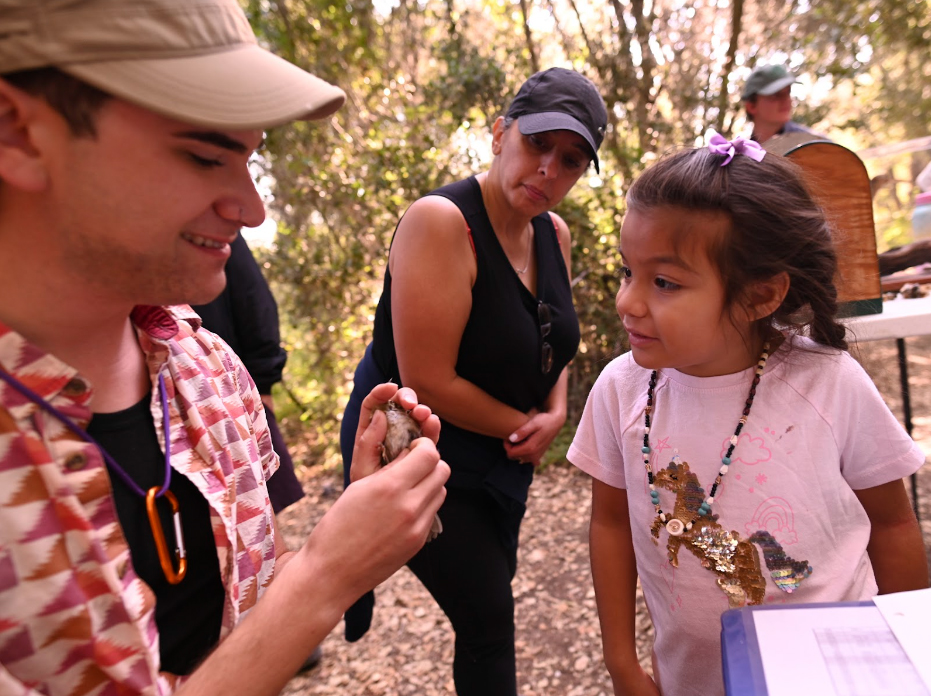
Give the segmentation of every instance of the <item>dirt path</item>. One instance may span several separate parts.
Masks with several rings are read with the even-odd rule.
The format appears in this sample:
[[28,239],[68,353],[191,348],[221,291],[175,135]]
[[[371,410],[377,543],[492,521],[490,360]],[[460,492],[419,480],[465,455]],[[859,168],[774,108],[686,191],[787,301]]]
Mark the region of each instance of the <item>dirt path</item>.
[[[518,682],[521,696],[609,696],[613,693],[601,656],[601,642],[588,561],[587,532],[590,503],[588,478],[569,465],[546,468],[534,482],[522,531],[518,572],[514,584],[517,618]],[[317,669],[294,678],[283,693],[290,696],[344,693],[361,696],[454,694],[451,672],[452,634],[445,617],[413,575],[403,568],[379,588],[372,630],[360,641],[351,645],[342,638],[342,624],[323,642],[324,657]],[[308,497],[287,511],[280,520],[289,545],[297,546],[341,491],[340,473],[314,467],[303,472]],[[908,339],[914,435],[929,456],[931,447],[931,338]],[[888,341],[860,346],[861,359],[895,414],[902,414],[894,342]],[[931,561],[931,466],[919,472],[922,526]],[[641,603],[638,619],[642,660],[646,660],[651,642],[652,625]]]

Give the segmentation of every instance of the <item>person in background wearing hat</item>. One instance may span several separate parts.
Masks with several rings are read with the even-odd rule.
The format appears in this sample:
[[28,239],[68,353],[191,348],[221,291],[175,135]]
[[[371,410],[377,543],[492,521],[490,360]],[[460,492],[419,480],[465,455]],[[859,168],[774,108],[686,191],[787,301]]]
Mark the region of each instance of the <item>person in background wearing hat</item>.
[[[413,389],[442,421],[441,454],[452,468],[447,498],[439,513],[444,530],[408,563],[448,616],[456,635],[453,674],[458,696],[513,696],[516,692],[514,603],[510,584],[516,569],[518,534],[534,470],[566,419],[567,365],[576,352],[581,337],[570,288],[570,233],[564,221],[552,211],[597,158],[607,123],[606,107],[593,83],[575,71],[555,67],[531,76],[493,127],[492,160],[489,170],[436,190],[413,203],[398,223],[391,246],[383,293],[376,310],[373,341],[356,371],[354,389],[344,416],[342,437],[344,468],[349,469],[361,398],[371,386],[388,378]],[[373,599],[369,594],[346,615],[347,639],[356,640],[369,628]]]
[[754,69],[749,77],[743,90],[742,99],[747,112],[747,118],[754,124],[751,139],[763,144],[773,136],[786,133],[799,132],[813,133],[812,130],[791,120],[793,104],[791,94],[791,85],[799,81],[795,75],[787,72],[782,65],[762,65]]
[[[275,515],[303,498],[305,494],[296,474],[288,446],[278,425],[271,393],[273,385],[281,381],[283,369],[287,360],[287,353],[281,344],[277,303],[267,282],[243,235],[239,233],[230,245],[230,255],[224,267],[226,285],[220,295],[207,304],[191,306],[201,320],[203,327],[221,337],[242,361],[260,394],[274,451],[279,460],[279,466],[274,475],[267,480],[267,492]],[[301,672],[310,669],[319,663],[322,657],[322,649],[318,645],[301,666]]]
[[[0,11],[0,441],[0,693],[81,696],[88,694],[277,694],[353,601],[396,570],[422,546],[442,500],[448,469],[434,449],[440,423],[410,390],[382,384],[366,396],[356,440],[356,484],[333,505],[298,552],[285,552],[264,485],[277,466],[259,394],[239,359],[185,305],[210,301],[224,288],[224,267],[239,227],[259,225],[265,214],[246,163],[262,141],[263,129],[298,119],[325,119],[343,104],[344,92],[261,49],[236,0],[7,0]],[[378,470],[386,419],[372,410],[390,398],[400,401],[422,425],[424,437],[389,466]]]
[[276,515],[305,496],[294,470],[294,465],[274,412],[274,404],[271,394],[273,385],[280,382],[288,354],[281,344],[277,302],[243,235],[239,233],[230,245],[230,255],[224,267],[226,284],[221,294],[209,303],[192,305],[205,328],[221,337],[242,361],[260,393],[274,450],[279,459],[279,468],[267,483],[269,498]]

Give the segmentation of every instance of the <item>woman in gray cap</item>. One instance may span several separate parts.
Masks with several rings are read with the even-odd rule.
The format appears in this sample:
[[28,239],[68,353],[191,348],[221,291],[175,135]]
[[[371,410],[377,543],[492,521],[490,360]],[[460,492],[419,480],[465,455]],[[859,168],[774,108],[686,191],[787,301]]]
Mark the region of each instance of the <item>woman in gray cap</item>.
[[[447,498],[439,514],[444,531],[407,564],[441,605],[456,632],[454,678],[458,695],[513,696],[516,692],[513,597],[510,584],[516,569],[518,536],[533,472],[566,419],[566,366],[576,353],[580,335],[569,282],[570,233],[564,221],[552,211],[597,158],[607,122],[606,106],[594,85],[578,72],[553,67],[530,77],[493,127],[492,160],[489,170],[436,190],[413,203],[399,222],[392,242],[383,293],[376,311],[373,340],[356,372],[354,390],[343,421],[344,463],[348,472],[361,399],[375,383],[388,379],[413,388],[442,420],[440,455],[452,466]],[[346,616],[347,639],[358,639],[369,627],[373,598],[368,594]]]

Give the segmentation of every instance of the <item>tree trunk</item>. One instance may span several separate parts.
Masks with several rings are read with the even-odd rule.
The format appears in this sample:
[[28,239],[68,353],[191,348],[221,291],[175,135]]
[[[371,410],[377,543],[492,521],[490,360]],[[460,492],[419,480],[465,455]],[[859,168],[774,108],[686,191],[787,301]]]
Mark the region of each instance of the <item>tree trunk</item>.
[[536,73],[540,71],[539,61],[533,40],[531,30],[529,24],[529,10],[527,0],[520,0],[520,4],[525,40],[531,63],[532,73]]
[[733,0],[732,9],[731,34],[726,61],[722,74],[722,80],[717,120],[717,130],[727,137],[731,137],[729,133],[724,133],[725,116],[728,112],[729,93],[728,88],[730,75],[735,65],[743,14],[744,0]]

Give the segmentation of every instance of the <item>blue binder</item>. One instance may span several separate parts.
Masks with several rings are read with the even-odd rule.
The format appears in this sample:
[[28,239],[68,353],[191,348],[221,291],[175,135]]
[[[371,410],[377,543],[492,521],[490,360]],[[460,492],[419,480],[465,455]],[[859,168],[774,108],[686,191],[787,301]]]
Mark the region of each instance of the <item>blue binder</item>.
[[798,604],[761,606],[754,606],[728,610],[721,616],[722,665],[726,696],[769,696],[753,616],[754,612],[763,611],[776,611],[788,609],[847,606],[875,606],[871,600],[858,602]]

